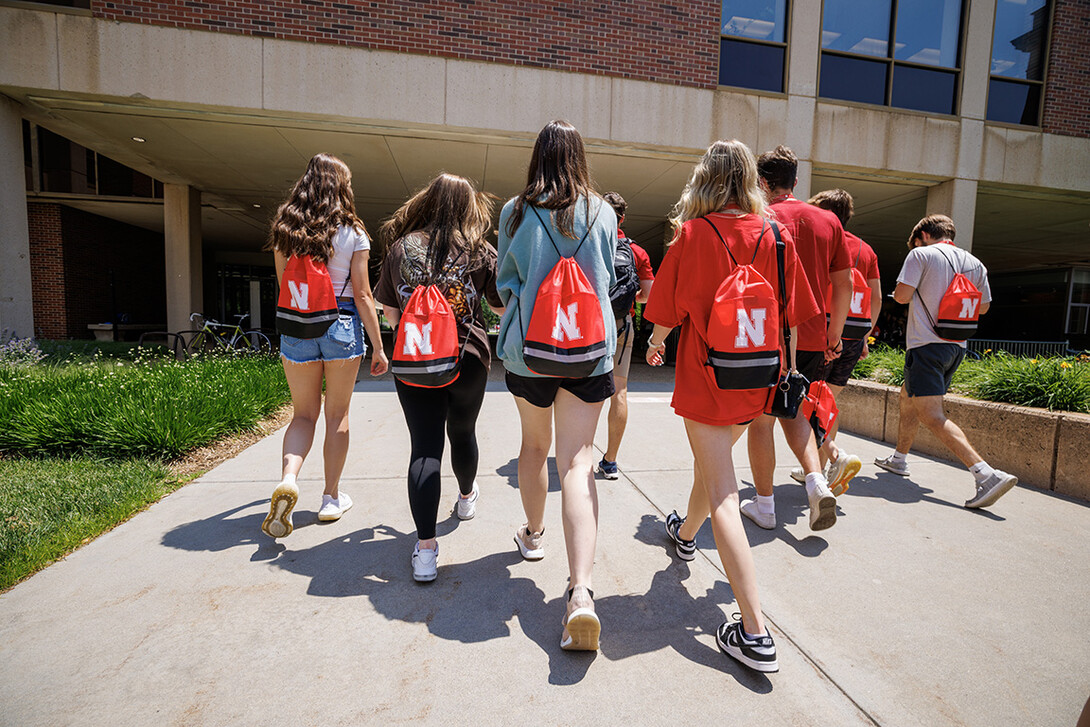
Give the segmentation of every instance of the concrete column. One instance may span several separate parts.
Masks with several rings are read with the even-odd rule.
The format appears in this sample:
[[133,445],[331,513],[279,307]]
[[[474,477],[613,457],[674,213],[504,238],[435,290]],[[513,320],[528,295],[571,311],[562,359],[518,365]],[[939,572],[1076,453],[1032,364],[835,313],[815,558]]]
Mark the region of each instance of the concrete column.
[[812,195],[811,187],[812,169],[813,166],[811,161],[800,159],[798,164],[797,173],[797,182],[793,192],[796,198],[805,201]]
[[167,329],[172,333],[193,328],[189,318],[193,312],[203,312],[202,257],[200,191],[186,185],[164,184],[164,210],[167,317]]
[[34,330],[29,233],[23,155],[21,106],[0,94],[0,221],[0,259],[3,263],[0,267],[0,336],[5,333],[25,337],[34,337]]
[[950,217],[954,222],[956,229],[955,243],[966,251],[972,249],[978,183],[974,180],[954,179],[928,188],[926,214],[942,214]]
[[790,6],[789,36],[787,65],[788,71],[787,90],[789,94],[813,97],[817,95],[818,79],[817,70],[820,47],[822,12],[822,2],[792,2]]
[[990,76],[991,56],[996,6],[996,0],[974,0],[969,4],[961,80],[961,95],[960,114],[963,118],[982,120],[986,117],[987,94]]

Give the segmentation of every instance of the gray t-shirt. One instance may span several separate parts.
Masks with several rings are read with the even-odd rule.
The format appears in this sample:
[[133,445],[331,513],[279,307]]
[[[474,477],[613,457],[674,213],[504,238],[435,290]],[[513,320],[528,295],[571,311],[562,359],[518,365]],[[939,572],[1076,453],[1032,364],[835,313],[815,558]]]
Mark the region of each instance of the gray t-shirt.
[[[931,343],[952,343],[936,335],[932,322],[936,315],[942,298],[957,272],[966,276],[982,292],[981,305],[991,302],[991,296],[986,269],[981,261],[968,252],[951,244],[935,243],[909,251],[896,281],[917,288],[910,302],[906,335],[906,345],[908,349],[918,348]],[[961,347],[965,347],[965,342],[960,342]]]

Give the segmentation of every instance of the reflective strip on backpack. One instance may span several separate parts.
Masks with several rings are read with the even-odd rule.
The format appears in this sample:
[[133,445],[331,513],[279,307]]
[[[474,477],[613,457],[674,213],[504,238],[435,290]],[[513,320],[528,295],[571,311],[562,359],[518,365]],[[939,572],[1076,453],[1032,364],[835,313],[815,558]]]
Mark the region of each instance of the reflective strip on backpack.
[[776,384],[780,371],[780,351],[728,352],[709,349],[707,365],[712,366],[718,388],[725,390],[746,390],[770,388]]
[[599,359],[603,357],[607,349],[606,344],[602,342],[589,346],[572,348],[563,348],[530,341],[524,341],[524,357],[533,357],[562,363],[566,362],[579,363]]
[[278,319],[296,322],[302,324],[313,324],[337,320],[340,312],[336,309],[317,311],[306,313],[298,311],[292,309],[278,308],[276,316]]
[[392,365],[391,370],[395,375],[402,374],[408,375],[417,374],[425,374],[440,373],[451,370],[457,367],[459,358],[455,357],[446,358],[426,361],[407,361],[401,360]]

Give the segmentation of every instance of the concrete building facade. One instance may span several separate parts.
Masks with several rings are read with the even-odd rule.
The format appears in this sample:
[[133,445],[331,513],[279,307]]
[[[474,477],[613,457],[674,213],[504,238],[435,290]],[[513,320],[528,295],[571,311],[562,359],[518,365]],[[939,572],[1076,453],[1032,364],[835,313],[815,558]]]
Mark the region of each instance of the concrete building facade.
[[[268,256],[260,252],[270,214],[313,153],[327,150],[352,166],[358,210],[370,229],[440,170],[463,174],[504,199],[522,188],[532,139],[547,120],[564,117],[582,130],[598,186],[624,194],[631,207],[625,230],[660,259],[666,236],[665,218],[701,152],[716,138],[739,138],[757,152],[785,143],[800,156],[798,197],[837,185],[854,193],[858,213],[849,228],[876,246],[888,287],[901,263],[908,230],[926,212],[950,213],[959,228],[957,241],[982,258],[994,273],[1013,275],[1008,289],[1018,296],[1020,274],[1047,281],[1021,307],[1039,304],[1054,326],[1045,334],[1031,319],[1018,331],[993,316],[992,338],[1082,339],[1090,322],[1090,33],[1090,6],[1083,0],[888,0],[633,2],[558,3],[529,0],[330,2],[324,0],[160,2],[92,0],[75,9],[46,3],[0,2],[0,41],[7,50],[0,66],[0,210],[3,214],[0,327],[24,334],[58,330],[41,284],[53,243],[39,238],[40,205],[57,205],[159,234],[155,257],[136,255],[161,283],[166,298],[154,312],[173,330],[183,329],[191,311],[259,313],[271,298]],[[162,194],[138,198],[43,189],[39,148],[25,139],[41,128],[163,184]],[[61,252],[71,244],[61,222]]]

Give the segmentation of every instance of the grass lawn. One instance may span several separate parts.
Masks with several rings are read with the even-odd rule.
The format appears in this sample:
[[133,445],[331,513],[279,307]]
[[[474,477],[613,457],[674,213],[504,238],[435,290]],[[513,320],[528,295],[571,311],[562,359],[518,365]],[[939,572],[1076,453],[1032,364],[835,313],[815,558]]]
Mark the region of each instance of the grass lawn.
[[83,457],[67,458],[19,459],[0,459],[0,591],[7,588],[88,540],[110,529],[177,487],[178,483],[165,465],[147,460],[105,460]]

